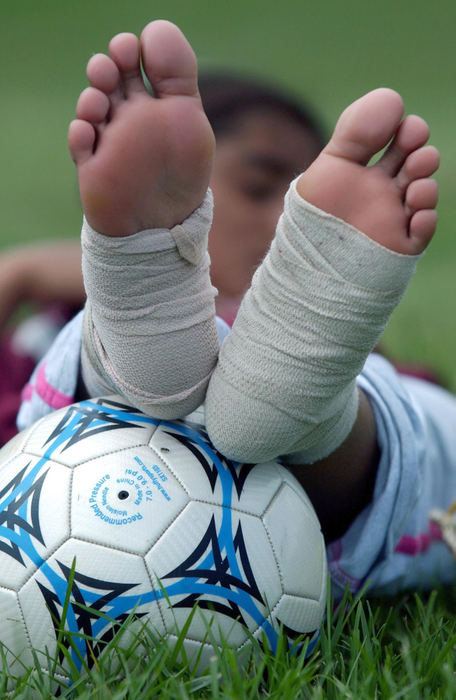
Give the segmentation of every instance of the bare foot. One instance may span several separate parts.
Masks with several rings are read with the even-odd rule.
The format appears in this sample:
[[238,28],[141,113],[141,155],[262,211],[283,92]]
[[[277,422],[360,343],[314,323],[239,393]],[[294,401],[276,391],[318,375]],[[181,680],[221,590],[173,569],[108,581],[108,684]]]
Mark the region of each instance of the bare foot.
[[[119,34],[110,41],[109,56],[98,54],[91,58],[86,69],[91,86],[81,93],[76,108],[77,119],[70,124],[68,139],[70,151],[78,171],[81,200],[86,218],[91,226],[100,233],[112,236],[128,235],[147,228],[169,228],[183,221],[202,202],[208,185],[215,143],[212,131],[203,110],[198,91],[196,58],[188,42],[178,28],[169,22],[158,20],[146,26],[139,41],[134,34]],[[154,98],[148,92],[141,76],[141,63],[154,91]]]
[[[428,126],[421,118],[411,115],[402,120],[403,106],[401,97],[392,90],[381,88],[369,93],[352,104],[342,113],[329,143],[315,161],[300,177],[297,184],[298,193],[310,203],[348,222],[385,247],[403,254],[420,254],[426,247],[434,233],[437,221],[436,207],[438,196],[437,183],[429,177],[439,168],[439,153],[434,147],[425,145],[429,136]],[[366,167],[370,159],[390,143],[388,147],[376,164]]]

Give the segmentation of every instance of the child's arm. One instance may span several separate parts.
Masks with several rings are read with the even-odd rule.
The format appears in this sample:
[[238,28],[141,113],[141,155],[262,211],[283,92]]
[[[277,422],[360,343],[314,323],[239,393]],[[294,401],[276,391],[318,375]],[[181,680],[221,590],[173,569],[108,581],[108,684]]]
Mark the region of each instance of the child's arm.
[[[368,583],[370,592],[393,593],[408,587],[427,588],[454,580],[456,573],[456,561],[444,540],[445,535],[436,521],[435,512],[445,512],[456,500],[456,399],[442,388],[423,380],[399,375],[383,357],[374,354],[369,357],[357,383],[367,397],[374,414],[380,456],[371,498],[342,535],[335,540],[331,536],[327,551],[334,595],[339,598],[347,585],[355,594]],[[327,490],[326,509],[339,508],[339,491]],[[342,465],[351,471],[352,465]],[[324,495],[324,485],[319,490]]]
[[377,439],[375,419],[368,399],[363,391],[359,390],[359,405],[357,419],[350,433],[343,443],[329,456],[311,465],[293,463],[287,465],[301,484],[309,496],[317,513],[326,541],[331,542],[342,536],[354,519],[372,500],[380,455]]
[[25,302],[40,306],[56,302],[68,303],[75,306],[84,304],[85,295],[81,270],[81,250],[79,241],[48,241],[40,243],[20,246],[3,251],[0,257],[0,329],[5,327],[13,313]]

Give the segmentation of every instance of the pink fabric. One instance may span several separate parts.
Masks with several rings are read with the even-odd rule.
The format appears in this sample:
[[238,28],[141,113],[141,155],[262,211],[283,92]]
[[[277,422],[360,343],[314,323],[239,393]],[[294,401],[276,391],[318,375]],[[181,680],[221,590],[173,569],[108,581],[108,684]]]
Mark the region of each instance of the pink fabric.
[[17,432],[16,421],[16,417],[21,401],[21,389],[29,378],[34,366],[34,360],[27,356],[16,354],[11,347],[10,336],[0,339],[0,355],[1,359],[0,366],[0,446],[9,441]]
[[343,552],[342,540],[334,540],[329,546],[330,558],[328,565],[328,569],[331,576],[340,585],[343,587],[348,584],[352,592],[358,590],[361,584],[361,579],[358,579],[351,576],[340,567],[340,562]]
[[[26,355],[20,354],[13,350],[10,333],[0,338],[0,446],[12,438],[17,432],[16,421],[17,413],[22,401],[30,398],[33,391],[37,391],[40,397],[54,409],[68,405],[73,402],[73,398],[67,396],[56,390],[48,384],[43,370],[40,374],[35,385],[27,384],[36,364],[36,360]],[[49,306],[46,310],[49,315],[58,326],[62,326],[73,317],[79,308],[60,303]]]
[[74,402],[74,397],[65,394],[59,391],[48,382],[46,376],[46,366],[44,363],[38,368],[35,385],[30,383],[25,386],[21,397],[25,400],[30,398],[33,392],[36,392],[38,395],[47,405],[56,410],[69,405]]
[[425,551],[430,547],[433,542],[441,540],[442,536],[440,528],[436,523],[430,522],[428,532],[426,533],[421,533],[415,536],[407,535],[402,536],[395,548],[396,552],[411,556],[415,556],[420,553]]

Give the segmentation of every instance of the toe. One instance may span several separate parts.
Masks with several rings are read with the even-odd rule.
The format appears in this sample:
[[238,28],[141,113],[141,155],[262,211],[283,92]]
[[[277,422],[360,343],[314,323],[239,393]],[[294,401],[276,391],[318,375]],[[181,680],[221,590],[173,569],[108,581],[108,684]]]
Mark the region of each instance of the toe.
[[164,20],[157,20],[147,25],[141,35],[141,54],[145,73],[152,86],[157,97],[165,97],[172,95],[198,96],[197,77],[197,63],[195,55],[188,41],[177,26]]
[[380,88],[365,95],[350,105],[342,114],[338,121],[332,137],[326,149],[327,153],[354,161],[365,166],[373,156],[386,146],[396,133],[403,115],[403,103],[399,94],[392,90],[385,88]]
[[93,125],[84,120],[76,119],[71,122],[69,126],[68,137],[68,144],[71,156],[76,165],[80,165],[90,158],[93,153],[96,139],[96,131]]
[[438,186],[435,180],[424,178],[412,182],[407,189],[405,199],[405,203],[408,210],[411,214],[420,210],[426,210],[435,208],[437,206],[438,198]]
[[440,158],[438,150],[432,146],[423,146],[409,154],[399,171],[396,177],[396,183],[400,190],[404,191],[413,180],[429,177],[435,173],[439,166]]
[[437,223],[437,213],[435,209],[422,209],[414,214],[410,219],[409,228],[409,237],[415,246],[415,253],[418,254],[424,250],[430,242],[436,229]]
[[381,168],[391,177],[395,176],[403,165],[408,155],[425,144],[429,137],[429,129],[426,122],[420,117],[413,115],[408,115],[402,122],[392,142],[375,166]]
[[95,124],[99,124],[106,120],[110,107],[110,101],[107,95],[103,92],[93,87],[89,87],[82,92],[78,100],[76,108],[76,115],[78,119],[87,121]]
[[89,80],[92,86],[108,95],[110,99],[113,108],[123,98],[120,80],[120,73],[114,61],[109,57],[103,54],[96,54],[89,60],[86,73]]
[[110,54],[120,73],[124,96],[127,97],[132,94],[140,92],[145,92],[145,87],[141,72],[140,61],[140,46],[138,38],[134,34],[128,33],[123,33],[115,36],[111,41],[109,45]]

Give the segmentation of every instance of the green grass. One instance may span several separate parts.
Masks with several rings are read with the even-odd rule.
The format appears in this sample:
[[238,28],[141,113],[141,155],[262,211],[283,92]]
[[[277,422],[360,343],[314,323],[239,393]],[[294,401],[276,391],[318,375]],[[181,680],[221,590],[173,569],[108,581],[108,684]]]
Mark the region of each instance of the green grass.
[[454,58],[454,28],[456,24],[456,3],[452,0],[383,1],[375,4],[360,0],[306,2],[263,0],[220,2],[209,0],[156,0],[152,3],[145,0],[3,0],[0,5],[0,69],[2,96],[0,127],[0,208],[2,212],[0,248],[20,242],[45,238],[78,236],[81,218],[74,169],[66,149],[67,124],[73,116],[77,95],[86,84],[85,63],[92,53],[105,50],[112,34],[124,30],[138,32],[147,21],[163,16],[179,24],[191,40],[202,67],[225,66],[252,73],[283,84],[316,107],[329,129],[342,109],[355,98],[378,85],[392,86],[402,94],[408,111],[420,113],[430,122],[432,142],[441,149],[439,232],[420,266],[412,287],[395,315],[384,338],[387,347],[397,359],[423,362],[438,368],[451,388],[456,390],[456,324],[452,322],[451,304],[456,295],[456,277],[453,271],[456,254],[456,217],[454,208],[456,145],[453,128],[456,121],[456,62]]
[[[235,653],[228,648],[215,652],[209,669],[200,677],[191,671],[187,662],[179,664],[176,658],[179,647],[173,651],[164,640],[157,640],[147,626],[134,635],[127,645],[120,644],[126,628],[121,628],[114,639],[90,669],[81,675],[73,674],[71,697],[87,700],[121,700],[209,698],[217,699],[252,700],[259,698],[281,700],[307,698],[338,699],[342,698],[423,699],[451,698],[456,696],[456,657],[453,651],[456,643],[455,592],[443,589],[424,595],[406,593],[391,599],[352,599],[348,594],[335,613],[329,595],[327,618],[322,628],[320,641],[313,654],[306,661],[303,654],[288,654],[283,644],[275,655],[259,650],[248,668],[238,669]],[[49,673],[30,668],[23,679],[12,679],[0,656],[0,697],[5,697],[9,687],[11,698],[30,698],[45,699],[54,697],[58,686]],[[38,658],[37,666],[52,669],[54,660]],[[66,689],[60,684],[60,693]]]

